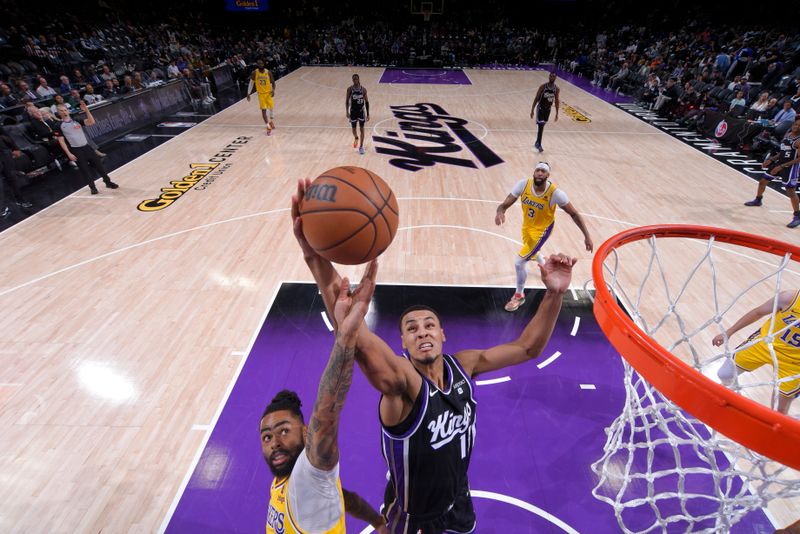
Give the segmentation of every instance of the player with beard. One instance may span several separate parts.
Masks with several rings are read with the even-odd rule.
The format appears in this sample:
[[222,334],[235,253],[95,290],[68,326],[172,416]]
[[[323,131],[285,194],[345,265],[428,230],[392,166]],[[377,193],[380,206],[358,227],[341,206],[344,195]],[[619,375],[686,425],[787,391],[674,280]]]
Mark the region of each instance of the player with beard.
[[524,289],[527,278],[527,262],[534,260],[541,262],[540,250],[551,234],[554,226],[556,206],[560,207],[570,215],[583,234],[585,247],[588,252],[593,252],[593,243],[582,217],[569,200],[566,193],[549,180],[550,166],[545,162],[539,162],[535,167],[532,178],[522,179],[512,188],[511,192],[497,208],[495,220],[496,226],[505,223],[505,212],[519,198],[523,214],[522,235],[523,245],[515,261],[516,277],[516,292],[505,306],[505,311],[514,312],[525,302]]
[[263,120],[266,126],[266,132],[268,136],[276,128],[273,121],[274,117],[274,109],[275,81],[272,72],[266,68],[263,59],[257,59],[257,68],[251,75],[248,86],[246,100],[250,102],[250,96],[253,92],[257,92]]
[[338,430],[340,413],[351,384],[355,349],[360,327],[374,291],[378,263],[374,261],[369,264],[358,288],[351,291],[349,280],[343,279],[332,309],[337,325],[335,344],[320,382],[316,400],[309,424],[305,426],[300,401],[296,393],[285,390],[278,393],[267,407],[260,422],[260,431],[262,451],[267,464],[274,477],[270,491],[270,499],[266,529],[267,534],[323,533],[336,534],[345,532],[344,512],[370,523],[379,533],[388,534],[383,518],[358,495],[342,489],[339,477]]
[[[385,492],[383,513],[390,532],[408,534],[470,533],[476,530],[476,519],[469,491],[467,472],[475,437],[476,404],[473,395],[473,379],[478,375],[518,364],[537,357],[548,342],[559,314],[564,293],[569,287],[575,259],[558,254],[549,257],[540,268],[546,291],[536,313],[516,340],[486,349],[462,350],[451,355],[443,353],[444,333],[438,313],[426,306],[414,306],[405,311],[400,317],[400,333],[405,356],[397,357],[387,343],[370,331],[365,322],[361,322],[356,343],[356,361],[372,386],[380,392],[379,413],[383,453],[389,469],[389,478]],[[292,201],[293,229],[307,264],[317,282],[330,316],[340,287],[346,284],[329,261],[323,258],[312,249],[303,235],[299,206],[311,180],[301,180]]]

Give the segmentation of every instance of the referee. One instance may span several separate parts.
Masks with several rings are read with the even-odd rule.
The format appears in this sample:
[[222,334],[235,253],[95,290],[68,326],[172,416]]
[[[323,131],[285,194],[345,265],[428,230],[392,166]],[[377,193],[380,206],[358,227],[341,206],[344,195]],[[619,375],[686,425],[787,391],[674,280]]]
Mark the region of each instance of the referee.
[[90,190],[93,195],[98,193],[90,169],[90,165],[101,175],[107,188],[114,189],[119,187],[116,183],[112,182],[99,157],[90,145],[83,126],[92,126],[95,121],[85,102],[80,101],[80,109],[87,115],[84,121],[76,121],[72,119],[68,110],[64,105],[59,105],[57,109],[61,122],[56,132],[59,144],[70,161],[75,161]]

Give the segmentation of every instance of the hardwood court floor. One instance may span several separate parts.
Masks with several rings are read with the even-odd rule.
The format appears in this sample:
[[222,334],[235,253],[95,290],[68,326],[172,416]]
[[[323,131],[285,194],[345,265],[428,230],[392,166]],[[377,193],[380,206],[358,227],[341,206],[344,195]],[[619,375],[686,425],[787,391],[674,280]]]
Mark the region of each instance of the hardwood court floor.
[[[122,188],[92,197],[84,189],[0,234],[0,307],[0,532],[150,532],[159,528],[258,327],[280,280],[311,280],[291,233],[288,208],[295,181],[340,165],[366,166],[387,180],[400,200],[401,231],[381,262],[380,281],[398,283],[512,285],[521,214],[514,205],[503,228],[493,225],[495,208],[517,180],[528,175],[536,161],[549,160],[553,178],[587,219],[596,245],[632,224],[685,223],[729,227],[797,243],[798,234],[786,228],[789,201],[769,189],[761,210],[741,207],[756,191],[753,181],[566,82],[560,82],[562,101],[591,118],[591,123],[572,121],[565,113],[545,130],[543,155],[532,150],[536,124],[528,117],[533,96],[547,74],[528,71],[468,71],[472,86],[377,84],[383,69],[303,68],[277,81],[275,135],[265,136],[256,100],[242,101],[115,171],[112,177]],[[342,101],[354,71],[370,93],[372,134],[398,129],[389,106],[435,103],[459,119],[505,162],[486,169],[437,164],[414,173],[393,167],[368,136],[364,157],[354,151]],[[209,164],[211,157],[227,168],[203,189],[191,189],[163,210],[143,212],[136,207],[191,172],[190,163]],[[580,257],[573,279],[578,286],[590,279],[591,256],[583,250],[581,234],[562,212],[545,252],[562,251]],[[731,269],[738,276],[756,276],[754,262],[739,258]],[[774,511],[781,524],[797,518],[797,511]],[[671,254],[665,261],[678,267],[683,258]],[[798,286],[797,275],[789,273],[785,282]],[[457,156],[475,159],[464,149]],[[528,284],[540,285],[533,273]]]

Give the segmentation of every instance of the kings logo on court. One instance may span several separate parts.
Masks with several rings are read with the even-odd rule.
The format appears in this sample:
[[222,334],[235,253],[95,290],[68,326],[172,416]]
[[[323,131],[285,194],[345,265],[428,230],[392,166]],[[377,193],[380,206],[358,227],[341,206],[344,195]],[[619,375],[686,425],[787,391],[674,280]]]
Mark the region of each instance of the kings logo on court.
[[[389,106],[397,122],[399,131],[389,130],[383,136],[373,135],[377,153],[393,156],[389,162],[395,167],[415,173],[425,167],[431,167],[437,164],[443,164],[476,169],[480,165],[486,168],[500,164],[504,161],[468,129],[469,120],[452,116],[439,105],[431,103],[418,103],[413,105]],[[458,157],[466,150],[473,157]]]

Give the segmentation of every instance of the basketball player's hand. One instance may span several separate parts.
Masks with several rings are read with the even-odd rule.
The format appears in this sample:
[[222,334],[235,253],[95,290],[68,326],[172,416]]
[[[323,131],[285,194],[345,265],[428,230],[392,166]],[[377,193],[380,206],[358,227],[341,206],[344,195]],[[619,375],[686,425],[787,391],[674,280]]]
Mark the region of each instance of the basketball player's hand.
[[350,115],[349,111],[346,111],[346,117],[349,121],[350,118]]
[[299,205],[302,201],[306,190],[311,185],[311,180],[306,178],[298,181],[296,194],[292,196],[291,213],[293,225],[293,233],[301,248],[306,259],[313,257],[318,256],[317,252],[311,247],[304,235],[302,228],[302,220],[299,213]]
[[250,102],[251,98],[252,97],[248,94],[246,97],[246,101],[249,102]]
[[558,122],[558,119],[559,117],[557,112],[554,119],[554,122]]
[[345,346],[355,346],[358,330],[368,310],[369,304],[374,292],[377,272],[377,260],[373,260],[368,265],[358,287],[352,288],[347,277],[343,278],[334,307],[334,317],[338,326],[337,337]]
[[535,118],[534,117],[534,111],[531,111],[530,116],[531,119]]
[[719,334],[713,338],[712,343],[713,346],[720,346],[724,343],[724,338],[723,334]]
[[773,167],[769,172],[770,175],[775,176],[783,169],[783,166],[781,165],[777,165]]
[[499,226],[503,224],[505,221],[505,213],[503,212],[497,211],[499,212],[496,212],[495,220],[495,224]]
[[577,261],[577,258],[572,258],[564,254],[559,253],[549,256],[546,260],[544,264],[538,264],[541,274],[542,281],[547,289],[558,293],[563,293],[568,290],[571,282],[572,272],[572,268]]
[[586,237],[584,242],[585,246],[587,252],[593,252],[593,242],[590,237]]
[[70,153],[70,154],[67,155],[68,159],[73,162],[77,160],[77,157]]

